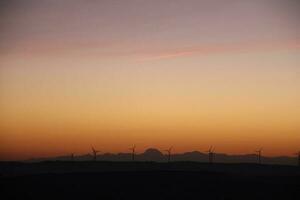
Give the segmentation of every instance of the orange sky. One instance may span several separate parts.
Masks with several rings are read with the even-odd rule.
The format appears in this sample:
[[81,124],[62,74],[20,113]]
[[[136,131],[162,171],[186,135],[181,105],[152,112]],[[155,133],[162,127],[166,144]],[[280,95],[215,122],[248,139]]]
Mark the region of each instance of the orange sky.
[[[265,155],[291,155],[300,149],[300,45],[297,5],[275,1],[272,5],[264,0],[244,3],[233,1],[227,4],[217,3],[219,1],[155,1],[151,4],[141,1],[130,0],[126,4],[103,1],[83,4],[80,0],[60,4],[49,1],[41,2],[30,0],[28,4],[18,3],[6,3],[0,25],[4,28],[0,35],[0,111],[0,160],[26,159],[33,157],[62,155],[71,153],[84,154],[89,152],[91,144],[103,152],[127,152],[131,144],[136,144],[138,153],[151,146],[163,149],[173,145],[176,152],[197,150],[202,151],[207,150],[210,145],[214,145],[217,152],[232,153],[253,153],[256,148],[263,147]],[[213,12],[203,12],[209,8]]]

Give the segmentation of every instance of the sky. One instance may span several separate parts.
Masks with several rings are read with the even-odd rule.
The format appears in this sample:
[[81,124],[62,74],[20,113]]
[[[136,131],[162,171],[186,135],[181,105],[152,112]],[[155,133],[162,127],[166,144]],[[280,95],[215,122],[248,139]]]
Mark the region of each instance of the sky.
[[173,146],[176,153],[196,150],[205,152],[212,144],[217,152],[232,154],[252,154],[257,149],[263,147],[263,154],[271,156],[292,155],[300,149],[300,2],[296,0],[253,0],[249,1],[233,0],[224,1],[210,0],[101,0],[97,1],[87,0],[5,0],[0,3],[0,160],[15,160],[69,154],[87,154],[92,146],[104,152],[127,152],[134,143],[139,153],[150,147],[155,147],[161,150]]

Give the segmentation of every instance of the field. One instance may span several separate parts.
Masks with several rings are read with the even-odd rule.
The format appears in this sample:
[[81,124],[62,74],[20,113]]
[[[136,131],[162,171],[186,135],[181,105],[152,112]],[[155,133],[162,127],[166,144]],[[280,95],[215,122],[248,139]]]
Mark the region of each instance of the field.
[[240,164],[212,164],[192,162],[176,162],[166,163],[144,162],[51,162],[29,163],[2,162],[0,165],[1,176],[0,180],[1,196],[6,197],[3,199],[300,199],[300,171],[299,167],[274,165]]

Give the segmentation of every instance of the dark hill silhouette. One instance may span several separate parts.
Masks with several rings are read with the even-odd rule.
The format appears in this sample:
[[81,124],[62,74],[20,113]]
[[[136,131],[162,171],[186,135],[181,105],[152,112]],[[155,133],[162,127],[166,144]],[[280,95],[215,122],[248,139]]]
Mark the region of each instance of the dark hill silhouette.
[[143,154],[143,155],[148,156],[163,156],[163,154],[158,150],[154,148],[150,148],[146,150],[145,151]]
[[154,148],[150,148],[146,150],[145,151],[145,152],[141,154],[137,155],[137,160],[144,161],[152,161],[161,162],[165,160],[166,160],[165,156],[158,150]]
[[[158,199],[205,199],[222,200],[226,199],[237,200],[241,199],[246,200],[259,199],[263,200],[286,199],[300,199],[300,168],[295,166],[270,165],[250,164],[222,164],[216,163],[212,164],[196,162],[150,162],[146,161],[132,162],[133,161],[122,162],[95,161],[91,160],[83,162],[61,161],[49,161],[33,163],[15,162],[0,162],[0,193],[1,199],[85,199],[143,199],[147,200]],[[162,156],[156,150],[150,150],[143,154],[154,156]],[[199,154],[194,152],[189,154]]]
[[[214,161],[218,163],[257,163],[257,155],[253,154],[235,155],[231,155],[219,153],[214,153]],[[167,162],[167,155],[163,153],[157,149],[153,148],[148,148],[145,152],[135,155],[135,161],[148,161],[163,162]],[[190,152],[186,152],[181,154],[172,154],[172,161],[187,161],[204,162],[208,162],[208,157],[207,153],[203,153],[198,151],[194,151]],[[281,156],[275,157],[270,157],[262,156],[262,163],[267,164],[295,165],[297,165],[298,161],[296,157]],[[98,161],[132,161],[132,155],[129,151],[128,153],[120,153],[116,154],[108,153],[102,153],[104,154],[99,153],[97,156]],[[25,160],[29,162],[50,161],[56,161],[54,160],[63,161],[67,161],[71,160],[70,154],[66,156],[62,156],[46,158],[40,158]],[[74,160],[77,161],[89,161],[93,159],[93,156],[90,154],[83,155],[75,155]]]

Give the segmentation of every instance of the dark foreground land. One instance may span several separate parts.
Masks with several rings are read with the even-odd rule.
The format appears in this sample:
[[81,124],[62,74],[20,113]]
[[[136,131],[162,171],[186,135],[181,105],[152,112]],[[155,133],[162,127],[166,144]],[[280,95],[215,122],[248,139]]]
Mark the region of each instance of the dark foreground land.
[[146,199],[234,199],[242,200],[253,199],[300,199],[300,171],[299,167],[287,166],[244,164],[216,164],[210,165],[205,163],[185,162],[164,163],[144,162],[54,162],[29,163],[2,162],[0,165],[0,198],[3,199],[137,199],[141,200]]

